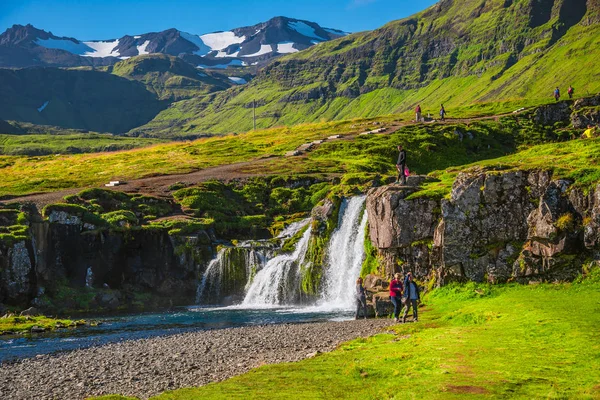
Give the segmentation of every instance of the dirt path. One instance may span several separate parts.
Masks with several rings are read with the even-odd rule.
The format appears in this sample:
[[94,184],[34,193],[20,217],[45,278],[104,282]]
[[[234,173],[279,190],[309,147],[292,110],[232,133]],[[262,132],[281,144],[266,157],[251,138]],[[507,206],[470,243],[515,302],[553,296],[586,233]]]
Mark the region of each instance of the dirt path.
[[208,168],[185,174],[163,175],[131,180],[121,185],[114,187],[92,186],[61,190],[55,192],[34,194],[22,196],[16,196],[2,202],[8,204],[18,202],[20,203],[27,202],[35,204],[40,211],[45,205],[61,202],[65,196],[72,195],[77,193],[84,189],[92,187],[99,187],[129,193],[140,193],[160,197],[170,198],[170,187],[174,184],[180,182],[190,185],[194,185],[208,180],[215,179],[228,181],[234,179],[245,178],[264,175],[257,171],[263,165],[276,157],[231,164]]

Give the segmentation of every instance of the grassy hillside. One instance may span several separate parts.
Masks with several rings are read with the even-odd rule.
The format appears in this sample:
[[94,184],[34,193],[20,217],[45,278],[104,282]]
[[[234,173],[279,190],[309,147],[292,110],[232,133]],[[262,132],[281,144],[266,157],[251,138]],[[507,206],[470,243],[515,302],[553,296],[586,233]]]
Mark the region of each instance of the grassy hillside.
[[166,106],[139,83],[103,72],[80,70],[66,70],[50,68],[33,68],[18,70],[0,69],[0,85],[2,92],[0,99],[0,119],[28,122],[39,125],[49,125],[67,128],[75,128],[99,132],[122,133],[147,122]]
[[[410,398],[445,399],[482,398],[563,398],[596,399],[600,392],[600,346],[597,341],[596,328],[600,322],[597,299],[600,294],[600,274],[597,268],[585,278],[571,284],[556,284],[491,286],[470,284],[463,286],[454,285],[435,290],[425,297],[419,323],[393,326],[390,331],[367,339],[360,339],[341,345],[336,351],[296,363],[264,366],[232,379],[198,388],[176,390],[151,398],[160,400],[251,398],[256,399],[302,398],[309,399],[387,399]],[[102,399],[120,399],[120,396],[107,396]]]
[[[534,125],[527,115],[503,117],[499,121],[483,120],[470,123],[427,124],[402,126],[392,134],[354,136],[375,127],[390,126],[398,122],[390,119],[344,121],[301,125],[290,128],[274,128],[241,134],[199,139],[193,142],[176,142],[116,153],[33,157],[0,156],[0,168],[3,174],[0,184],[0,196],[44,192],[102,184],[111,179],[128,180],[150,176],[191,172],[200,169],[249,161],[254,163],[239,166],[239,171],[254,172],[259,175],[346,174],[362,181],[395,175],[396,146],[401,143],[407,147],[410,170],[418,174],[431,174],[439,180],[427,184],[423,195],[446,195],[457,172],[475,162],[486,165],[506,165],[525,168],[534,167],[556,169],[557,173],[578,178],[579,182],[595,182],[600,178],[595,162],[600,146],[599,139],[561,143],[572,135],[581,132]],[[334,134],[340,134],[347,139],[326,141],[304,156],[296,157],[285,157],[285,153],[305,143],[325,138]],[[539,144],[554,141],[562,142],[527,149],[515,154],[519,146]]]
[[8,135],[0,134],[0,155],[20,155],[35,156],[57,154],[72,154],[106,152],[111,152],[121,150],[127,150],[151,145],[163,142],[163,140],[155,139],[134,138],[119,136],[108,134],[86,133],[75,133],[73,134],[52,135],[46,134],[24,135]]
[[443,0],[429,9],[406,19],[392,22],[372,32],[360,33],[315,46],[307,50],[279,59],[268,66],[248,85],[196,99],[178,102],[159,115],[144,128],[166,133],[243,131],[252,128],[250,103],[257,100],[258,127],[314,121],[404,113],[409,116],[417,103],[421,103],[426,113],[437,114],[441,102],[446,105],[450,116],[463,115],[478,110],[493,112],[510,111],[525,106],[550,102],[554,87],[560,86],[566,96],[567,85],[573,85],[579,95],[600,92],[599,70],[596,65],[600,40],[600,5],[596,2],[581,0],[551,0],[531,2],[527,0],[467,0],[463,1]]
[[118,63],[107,69],[115,75],[142,82],[148,90],[154,93],[162,100],[179,100],[227,89],[232,86],[231,81],[225,76],[213,72],[201,71],[179,58],[161,54],[151,54],[129,58]]
[[[3,175],[0,185],[0,195],[15,195],[102,184],[111,179],[127,180],[149,176],[189,172],[210,167],[253,160],[257,163],[239,167],[243,170],[254,171],[262,175],[277,174],[354,174],[365,177],[393,174],[398,143],[404,143],[408,148],[411,169],[417,173],[427,173],[436,170],[496,157],[515,151],[519,139],[513,133],[514,126],[499,124],[493,121],[484,121],[467,126],[462,124],[407,126],[390,135],[359,136],[351,140],[335,140],[326,142],[313,151],[302,157],[284,157],[285,153],[304,143],[326,138],[333,134],[351,135],[374,128],[372,121],[356,120],[315,124],[299,125],[292,128],[276,128],[236,135],[206,138],[191,142],[162,144],[146,148],[108,154],[58,155],[43,157],[0,157],[0,165]],[[455,131],[472,132],[473,140],[461,141]],[[383,120],[377,124],[387,123]]]

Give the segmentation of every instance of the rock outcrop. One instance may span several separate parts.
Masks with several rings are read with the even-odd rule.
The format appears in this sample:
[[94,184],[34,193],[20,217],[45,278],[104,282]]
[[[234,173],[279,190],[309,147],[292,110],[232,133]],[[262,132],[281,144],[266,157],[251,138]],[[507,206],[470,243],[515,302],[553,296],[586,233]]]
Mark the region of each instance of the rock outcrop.
[[597,259],[600,239],[600,185],[587,195],[570,181],[552,178],[551,172],[518,170],[500,171],[476,169],[459,175],[454,184],[449,199],[436,199],[420,197],[413,187],[386,187],[374,189],[368,195],[367,204],[371,241],[378,251],[387,273],[412,270],[418,277],[442,284],[451,280],[465,280],[499,282],[511,281],[565,280],[574,278],[586,261]]
[[[153,295],[160,305],[181,304],[191,304],[195,301],[197,279],[214,255],[213,238],[204,230],[188,236],[171,236],[166,229],[100,229],[77,216],[64,211],[53,211],[47,220],[30,223],[30,238],[14,242],[0,241],[0,303],[24,306],[32,304],[44,309],[51,307],[51,302],[66,288],[80,291],[89,289],[90,308],[112,310],[145,300],[144,294]],[[80,307],[77,302],[67,296],[53,311]],[[132,298],[136,294],[142,295],[143,300]]]

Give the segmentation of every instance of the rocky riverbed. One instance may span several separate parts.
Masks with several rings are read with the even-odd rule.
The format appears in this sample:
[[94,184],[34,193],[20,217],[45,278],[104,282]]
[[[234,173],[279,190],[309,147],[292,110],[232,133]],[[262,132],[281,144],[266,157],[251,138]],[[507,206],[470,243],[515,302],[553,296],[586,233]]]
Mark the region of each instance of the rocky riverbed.
[[128,341],[52,355],[47,355],[0,365],[0,392],[5,399],[83,399],[89,396],[115,393],[146,398],[164,391],[187,387],[198,386],[232,377],[264,364],[298,361],[312,356],[317,352],[324,352],[332,350],[341,343],[355,338],[369,336],[379,332],[391,324],[390,319],[371,319],[355,321],[272,325],[194,332],[148,339]]

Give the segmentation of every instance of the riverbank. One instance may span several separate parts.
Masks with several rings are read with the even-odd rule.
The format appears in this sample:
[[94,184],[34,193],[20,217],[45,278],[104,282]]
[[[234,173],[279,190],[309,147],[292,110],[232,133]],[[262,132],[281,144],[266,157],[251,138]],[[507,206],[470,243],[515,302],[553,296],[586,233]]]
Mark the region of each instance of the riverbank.
[[573,283],[522,285],[512,284],[495,286],[484,284],[451,285],[434,291],[425,296],[418,323],[396,324],[385,333],[346,343],[334,351],[295,363],[267,365],[225,381],[200,387],[167,392],[151,400],[240,399],[379,399],[404,398],[425,399],[504,398],[535,399],[598,399],[600,395],[600,344],[598,340],[600,285],[600,271],[596,270],[585,279],[579,279]]
[[105,346],[43,356],[0,365],[0,392],[9,399],[51,399],[58,398],[81,399],[91,396],[115,393],[144,398],[169,390],[202,385],[223,380],[246,372],[253,368],[268,364],[299,361],[321,352],[333,350],[342,342],[376,334],[392,324],[389,319],[272,325],[194,332],[111,344]]

